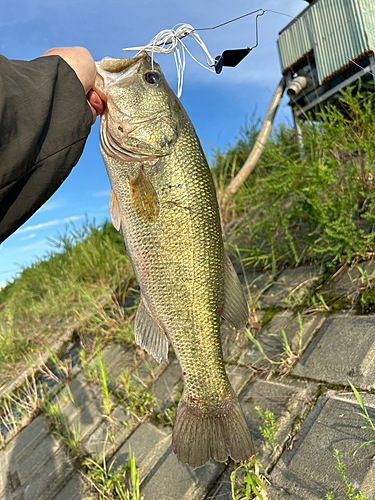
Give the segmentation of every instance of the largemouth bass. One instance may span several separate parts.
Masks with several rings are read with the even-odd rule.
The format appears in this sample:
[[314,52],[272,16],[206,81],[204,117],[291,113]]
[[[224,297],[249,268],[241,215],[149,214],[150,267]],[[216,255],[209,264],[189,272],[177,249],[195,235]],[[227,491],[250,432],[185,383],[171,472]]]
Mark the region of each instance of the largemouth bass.
[[172,445],[178,459],[194,468],[202,466],[211,458],[221,462],[230,457],[236,461],[244,461],[254,453],[251,437],[239,404],[225,371],[219,330],[220,318],[225,318],[237,329],[244,328],[248,319],[248,309],[243,290],[231,262],[224,252],[216,194],[210,170],[190,119],[176,96],[169,86],[158,64],[153,63],[145,52],[132,59],[104,58],[97,66],[96,89],[108,104],[101,118],[100,147],[111,184],[110,211],[113,225],[124,234],[126,246],[141,292],[141,300],[135,320],[135,338],[137,343],[159,361],[168,357],[168,340],[172,344],[183,374],[184,390],[178,406],[173,432]]

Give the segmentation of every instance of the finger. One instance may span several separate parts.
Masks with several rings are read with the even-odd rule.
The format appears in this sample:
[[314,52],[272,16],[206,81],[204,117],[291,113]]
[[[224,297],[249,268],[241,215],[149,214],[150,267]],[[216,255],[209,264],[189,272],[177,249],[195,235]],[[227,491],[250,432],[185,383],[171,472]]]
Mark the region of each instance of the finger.
[[91,108],[93,115],[93,120],[92,124],[94,124],[96,120],[97,116],[103,113],[105,107],[105,103],[94,90],[90,90],[87,95],[87,100]]

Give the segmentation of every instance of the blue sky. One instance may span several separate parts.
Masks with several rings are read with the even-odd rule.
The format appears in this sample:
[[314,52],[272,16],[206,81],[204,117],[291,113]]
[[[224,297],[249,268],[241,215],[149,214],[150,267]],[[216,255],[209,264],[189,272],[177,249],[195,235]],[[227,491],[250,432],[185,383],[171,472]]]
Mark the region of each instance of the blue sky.
[[[308,6],[304,0],[246,0],[172,1],[139,0],[131,2],[124,0],[15,0],[3,3],[0,24],[0,53],[11,59],[29,60],[38,57],[50,47],[80,45],[88,48],[96,61],[106,56],[127,57],[135,53],[123,52],[122,48],[146,44],[156,34],[179,23],[187,23],[196,28],[212,26],[259,8],[275,10],[294,16]],[[254,112],[263,119],[274,90],[281,76],[276,45],[277,34],[291,19],[287,17],[267,12],[259,20],[259,46],[235,68],[224,68],[220,75],[213,74],[200,67],[188,55],[181,100],[197,131],[205,151],[209,154],[212,147],[226,148],[227,144],[234,141],[239,129]],[[108,203],[110,186],[99,150],[99,119],[91,131],[83,155],[69,177],[46,204],[0,246],[0,287],[17,275],[22,266],[26,266],[51,249],[47,240],[63,230],[70,219],[78,227],[85,219],[85,214],[100,223],[109,216]],[[251,16],[218,29],[199,33],[214,57],[229,48],[242,48],[255,45],[255,16]],[[160,55],[155,58],[162,68],[172,88],[177,91],[177,81],[173,55]],[[291,114],[285,97],[277,115],[277,121],[291,121]],[[203,56],[194,42],[187,41],[188,46],[203,63]]]

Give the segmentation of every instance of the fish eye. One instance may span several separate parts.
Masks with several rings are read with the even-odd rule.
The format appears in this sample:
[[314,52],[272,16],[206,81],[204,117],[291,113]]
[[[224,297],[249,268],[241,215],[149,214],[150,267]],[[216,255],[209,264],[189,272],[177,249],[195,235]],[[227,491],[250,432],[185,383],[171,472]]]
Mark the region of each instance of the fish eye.
[[160,75],[157,73],[152,71],[145,74],[144,77],[147,83],[154,84],[158,84],[160,80]]

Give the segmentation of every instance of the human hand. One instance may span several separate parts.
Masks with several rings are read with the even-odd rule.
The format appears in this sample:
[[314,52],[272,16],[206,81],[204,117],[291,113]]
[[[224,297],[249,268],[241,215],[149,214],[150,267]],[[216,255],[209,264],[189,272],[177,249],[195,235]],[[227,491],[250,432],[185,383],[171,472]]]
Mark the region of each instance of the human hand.
[[93,125],[98,115],[99,115],[104,111],[105,103],[92,88],[94,85],[96,73],[96,66],[93,58],[88,50],[83,47],[75,46],[77,47],[63,47],[51,48],[41,55],[43,56],[58,55],[66,61],[72,68],[81,82],[84,88],[88,103],[90,105],[93,115]]

